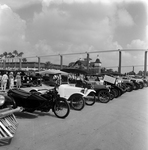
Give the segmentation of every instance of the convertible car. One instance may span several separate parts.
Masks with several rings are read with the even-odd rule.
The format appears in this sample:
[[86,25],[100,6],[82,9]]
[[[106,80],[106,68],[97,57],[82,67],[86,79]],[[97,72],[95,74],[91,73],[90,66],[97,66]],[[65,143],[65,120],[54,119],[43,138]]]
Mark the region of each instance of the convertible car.
[[[93,105],[95,102],[95,91],[93,89],[89,89],[82,87],[78,87],[74,85],[76,84],[72,84],[68,82],[68,77],[69,73],[66,72],[61,70],[50,69],[45,71],[37,72],[43,76],[43,83],[46,83],[50,86],[56,86],[59,96],[65,98],[69,102],[71,107],[75,110],[82,110],[84,108],[85,104],[88,105]],[[45,82],[44,81],[45,79]]]

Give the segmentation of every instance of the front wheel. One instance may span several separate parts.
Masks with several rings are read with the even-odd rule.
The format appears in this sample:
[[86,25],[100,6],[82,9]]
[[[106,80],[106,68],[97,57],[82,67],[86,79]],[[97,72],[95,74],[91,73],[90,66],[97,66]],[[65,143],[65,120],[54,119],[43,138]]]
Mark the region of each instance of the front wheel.
[[85,104],[89,106],[90,106],[94,105],[96,101],[96,97],[94,92],[92,92],[88,94],[85,98]]
[[105,90],[102,90],[98,92],[98,100],[102,103],[108,103],[110,100],[110,95],[109,91]]
[[61,98],[55,101],[57,102],[54,103],[53,110],[54,114],[59,118],[65,118],[69,115],[70,111],[70,108],[68,102],[63,98]]
[[72,109],[77,110],[79,111],[83,109],[85,105],[85,100],[82,95],[76,94],[74,96],[73,94],[71,98],[70,96],[70,102]]

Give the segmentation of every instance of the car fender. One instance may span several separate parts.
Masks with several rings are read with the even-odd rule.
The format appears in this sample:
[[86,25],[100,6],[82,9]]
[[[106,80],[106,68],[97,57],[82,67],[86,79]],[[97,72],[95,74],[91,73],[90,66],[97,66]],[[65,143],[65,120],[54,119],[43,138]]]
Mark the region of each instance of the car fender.
[[77,92],[73,94],[68,97],[69,96],[63,98],[66,98],[68,101],[72,96],[76,95],[79,95],[83,97],[86,97],[84,96],[86,95],[81,92]]
[[84,91],[84,95],[87,96],[88,96],[91,92],[96,93],[96,91],[92,89],[87,89],[85,90]]

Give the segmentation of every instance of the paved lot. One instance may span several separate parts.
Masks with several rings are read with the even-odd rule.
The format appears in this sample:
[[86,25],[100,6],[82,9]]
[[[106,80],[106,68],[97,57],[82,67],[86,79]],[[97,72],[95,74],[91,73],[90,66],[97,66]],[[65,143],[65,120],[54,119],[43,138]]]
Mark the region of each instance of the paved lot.
[[130,93],[126,93],[120,97],[106,104],[102,104],[98,102],[92,106],[87,106],[81,111],[77,111],[71,110],[69,116],[65,119],[60,119],[56,118],[52,112],[48,113],[42,113],[36,112],[37,117],[31,115],[20,113],[16,113],[16,115],[19,125],[16,133],[10,144],[10,145],[0,147],[0,150],[148,150],[148,88],[144,88],[144,89],[136,91]]

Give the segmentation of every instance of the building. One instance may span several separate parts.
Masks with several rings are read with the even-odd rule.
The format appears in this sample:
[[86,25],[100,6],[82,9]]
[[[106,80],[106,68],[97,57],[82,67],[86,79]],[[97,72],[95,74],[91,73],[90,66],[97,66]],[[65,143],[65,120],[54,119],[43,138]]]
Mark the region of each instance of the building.
[[[61,69],[61,65],[57,64],[53,64],[51,63],[47,65],[48,64],[44,63],[40,62],[41,63],[35,62],[20,62],[22,63],[18,62],[9,62],[3,63],[5,62],[0,62],[0,69],[11,69],[18,70],[16,69],[29,70],[34,70],[34,71],[39,69],[40,66],[40,70],[49,69]],[[62,66],[65,68],[68,66],[64,65]]]

